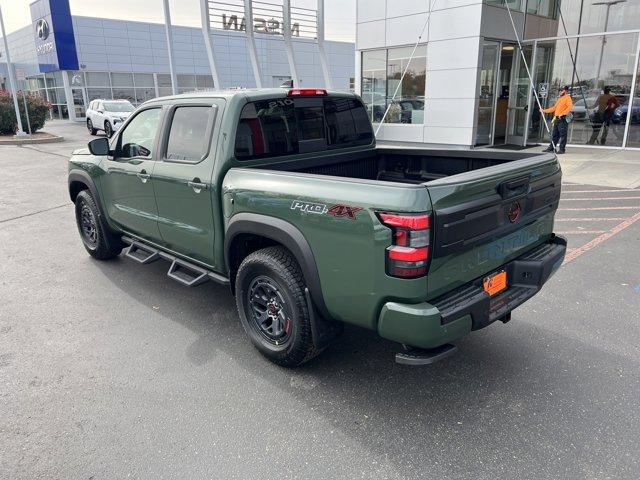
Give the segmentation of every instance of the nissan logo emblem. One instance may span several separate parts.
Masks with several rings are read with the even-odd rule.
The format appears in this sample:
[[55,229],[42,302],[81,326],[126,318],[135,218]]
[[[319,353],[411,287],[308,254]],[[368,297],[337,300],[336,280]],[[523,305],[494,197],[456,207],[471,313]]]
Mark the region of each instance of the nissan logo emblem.
[[50,31],[48,23],[45,19],[39,19],[36,23],[36,31],[38,39],[42,41],[46,40],[48,38]]
[[507,212],[507,216],[509,220],[511,223],[515,223],[520,217],[521,213],[521,205],[516,201],[510,205],[508,210]]

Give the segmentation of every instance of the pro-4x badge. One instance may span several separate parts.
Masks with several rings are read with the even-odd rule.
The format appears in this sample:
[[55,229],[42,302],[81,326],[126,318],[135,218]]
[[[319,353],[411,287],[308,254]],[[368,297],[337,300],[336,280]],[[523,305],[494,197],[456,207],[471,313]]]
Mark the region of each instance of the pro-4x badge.
[[353,220],[357,219],[356,218],[357,213],[363,209],[360,207],[356,207],[347,205],[337,204],[330,207],[327,213],[337,218],[347,218]]

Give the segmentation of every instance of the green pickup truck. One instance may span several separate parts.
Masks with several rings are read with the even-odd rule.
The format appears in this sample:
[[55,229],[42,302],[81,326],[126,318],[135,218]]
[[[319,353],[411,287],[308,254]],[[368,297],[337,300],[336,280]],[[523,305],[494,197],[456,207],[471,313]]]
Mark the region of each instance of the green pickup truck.
[[452,342],[497,320],[508,322],[512,310],[537,293],[563,261],[567,241],[553,234],[554,215],[561,195],[561,169],[554,154],[378,148],[366,110],[358,96],[319,89],[267,89],[185,94],[148,101],[135,111],[111,140],[98,138],[70,158],[68,185],[82,242],[91,256],[102,261],[118,256],[125,248],[125,256],[143,265],[158,260],[169,260],[168,277],[191,287],[210,280],[229,286],[236,299],[240,321],[255,347],[271,361],[284,366],[297,366],[318,354],[340,333],[344,322],[377,331],[380,336],[403,344],[395,360],[407,364],[428,364],[455,351]]

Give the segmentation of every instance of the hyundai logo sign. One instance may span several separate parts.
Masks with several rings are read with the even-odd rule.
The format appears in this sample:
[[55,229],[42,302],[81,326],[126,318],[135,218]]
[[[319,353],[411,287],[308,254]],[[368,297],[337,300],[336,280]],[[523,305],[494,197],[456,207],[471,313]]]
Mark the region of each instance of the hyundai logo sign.
[[40,19],[36,22],[36,31],[38,39],[42,41],[46,40],[49,36],[50,30],[49,26],[47,22],[44,18]]

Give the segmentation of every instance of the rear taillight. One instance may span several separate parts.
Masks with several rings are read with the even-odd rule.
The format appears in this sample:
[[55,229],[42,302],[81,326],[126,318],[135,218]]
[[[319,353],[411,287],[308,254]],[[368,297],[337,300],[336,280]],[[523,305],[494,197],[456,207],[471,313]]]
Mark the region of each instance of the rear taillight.
[[386,249],[386,255],[387,275],[404,278],[414,278],[426,275],[429,257],[430,219],[429,214],[414,214],[378,213],[379,217],[382,223],[391,229],[393,233],[393,244]]

